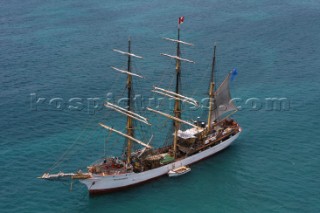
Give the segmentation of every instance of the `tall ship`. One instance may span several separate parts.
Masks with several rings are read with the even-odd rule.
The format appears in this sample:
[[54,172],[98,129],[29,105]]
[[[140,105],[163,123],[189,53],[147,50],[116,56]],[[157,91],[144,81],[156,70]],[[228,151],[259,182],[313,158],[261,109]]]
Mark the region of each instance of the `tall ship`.
[[[126,117],[126,132],[122,132],[101,122],[100,126],[125,138],[126,141],[124,155],[117,157],[106,157],[98,160],[87,168],[87,172],[80,171],[73,173],[66,173],[60,172],[56,174],[44,173],[40,178],[48,180],[57,180],[69,178],[79,180],[81,184],[85,184],[90,194],[97,194],[119,190],[140,184],[158,177],[166,175],[173,177],[181,175],[190,171],[190,165],[215,154],[231,145],[240,135],[241,129],[238,123],[229,117],[238,110],[232,101],[229,88],[230,82],[236,73],[236,70],[230,71],[220,86],[216,90],[215,83],[216,45],[213,50],[212,67],[209,78],[208,105],[208,112],[205,119],[197,119],[192,122],[182,119],[182,103],[198,106],[198,102],[195,99],[182,95],[181,88],[181,62],[194,63],[193,61],[181,57],[181,45],[192,46],[193,44],[180,40],[180,25],[183,21],[184,17],[180,17],[178,21],[178,32],[177,39],[165,38],[165,40],[176,43],[176,55],[172,55],[161,53],[161,55],[175,60],[175,91],[157,87],[152,88],[153,92],[163,96],[168,97],[174,100],[174,108],[172,114],[168,114],[148,107],[147,110],[159,116],[163,116],[173,121],[173,129],[169,143],[163,146],[155,148],[151,144],[152,137],[149,141],[143,141],[136,138],[136,132],[135,123],[139,122],[145,125],[151,125],[148,119],[134,111],[132,93],[134,78],[142,78],[142,76],[132,72],[132,58],[143,58],[131,52],[131,40],[128,41],[128,51],[123,51],[114,49],[114,51],[123,55],[127,56],[127,70],[112,67],[114,70],[127,76],[126,85],[127,100],[126,107],[121,107],[113,103],[107,102],[103,105],[116,113],[120,113]],[[138,149],[134,149],[134,144],[138,144]]]

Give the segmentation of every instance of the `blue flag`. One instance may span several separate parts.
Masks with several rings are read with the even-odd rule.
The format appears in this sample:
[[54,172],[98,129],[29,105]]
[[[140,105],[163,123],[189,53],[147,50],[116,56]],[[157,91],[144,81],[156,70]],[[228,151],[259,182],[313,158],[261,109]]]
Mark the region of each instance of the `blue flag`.
[[238,74],[238,72],[236,68],[234,68],[231,74],[231,81],[233,81]]

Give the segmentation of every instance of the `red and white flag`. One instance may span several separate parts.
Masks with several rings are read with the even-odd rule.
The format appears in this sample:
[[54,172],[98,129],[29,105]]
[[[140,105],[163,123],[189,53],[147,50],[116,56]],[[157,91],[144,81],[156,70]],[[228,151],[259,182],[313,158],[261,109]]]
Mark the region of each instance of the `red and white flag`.
[[178,23],[179,25],[183,23],[184,21],[184,16],[180,17],[179,18]]

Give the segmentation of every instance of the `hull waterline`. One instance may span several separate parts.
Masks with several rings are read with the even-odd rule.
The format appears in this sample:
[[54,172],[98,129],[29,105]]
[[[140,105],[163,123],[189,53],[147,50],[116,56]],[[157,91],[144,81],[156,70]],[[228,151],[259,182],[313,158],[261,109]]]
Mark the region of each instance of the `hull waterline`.
[[80,180],[80,182],[86,185],[88,189],[90,194],[99,194],[104,193],[121,190],[130,187],[149,181],[156,178],[167,174],[171,170],[182,166],[186,166],[197,162],[215,154],[220,151],[223,150],[229,146],[237,139],[241,132],[238,132],[237,134],[224,141],[219,144],[185,158],[163,166],[153,169],[139,173],[133,173],[135,172],[125,174],[104,176],[98,175],[94,175],[94,177],[88,179]]

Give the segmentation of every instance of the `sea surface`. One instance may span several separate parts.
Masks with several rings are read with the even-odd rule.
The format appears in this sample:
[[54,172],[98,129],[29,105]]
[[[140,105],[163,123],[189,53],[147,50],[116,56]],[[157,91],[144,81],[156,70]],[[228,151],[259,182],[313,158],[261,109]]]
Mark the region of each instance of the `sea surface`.
[[[313,213],[320,212],[320,139],[319,135],[320,75],[320,0],[201,0],[187,1],[165,0],[160,1],[70,0],[45,1],[41,0],[1,0],[0,8],[0,212],[110,212],[255,212],[308,212]],[[90,197],[85,186],[75,181],[71,190],[71,182],[53,182],[36,179],[45,172],[73,172],[85,168],[96,160],[106,155],[120,155],[124,145],[123,139],[101,128],[99,121],[124,131],[125,118],[103,108],[102,103],[106,100],[125,102],[125,76],[112,70],[111,66],[126,69],[126,58],[112,51],[113,48],[126,50],[129,36],[132,41],[132,52],[145,57],[141,60],[134,58],[133,71],[146,77],[142,79],[134,78],[135,94],[141,95],[147,104],[167,112],[172,108],[150,92],[153,85],[173,89],[175,62],[159,55],[162,52],[175,55],[175,45],[161,38],[166,37],[176,38],[178,16],[184,16],[185,20],[181,27],[181,39],[193,43],[192,47],[182,45],[182,56],[196,62],[196,64],[182,63],[182,90],[185,95],[194,97],[200,101],[206,98],[213,50],[213,45],[217,44],[217,60],[216,79],[219,84],[230,70],[237,68],[238,74],[231,84],[231,93],[240,109],[232,117],[237,120],[243,129],[241,136],[232,146],[217,155],[191,166],[192,172],[176,179],[164,177],[152,182],[121,192],[95,197]],[[140,112],[155,125],[136,136],[146,141],[154,134],[152,145],[162,145],[171,123],[164,118],[148,113],[141,107]],[[183,117],[190,120],[202,115],[205,109],[192,109],[185,105]],[[273,106],[269,98],[276,100]]]

